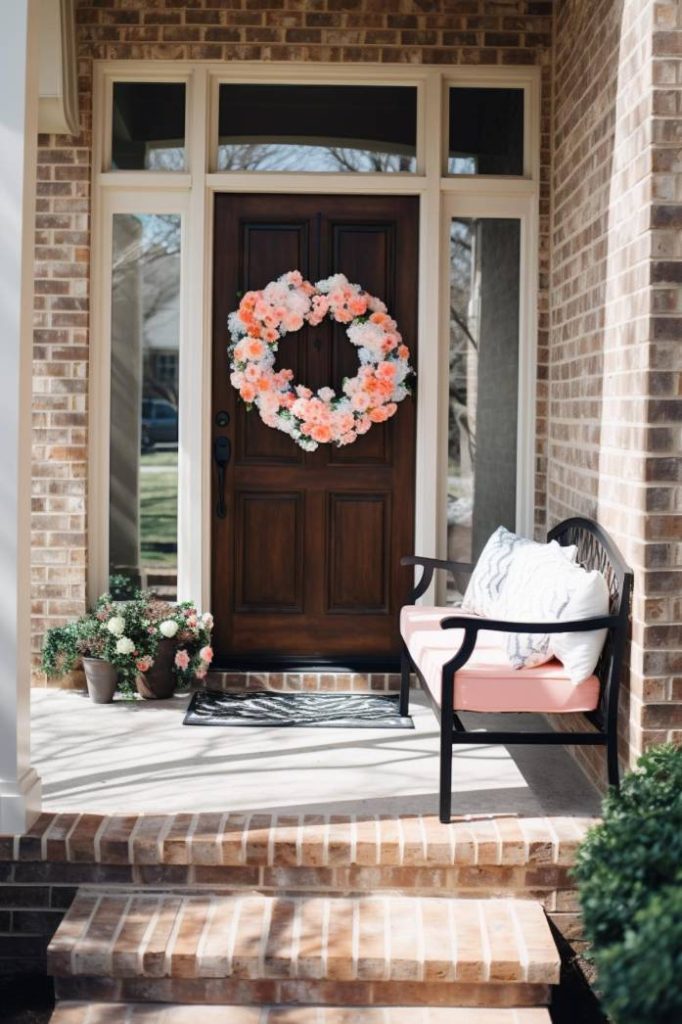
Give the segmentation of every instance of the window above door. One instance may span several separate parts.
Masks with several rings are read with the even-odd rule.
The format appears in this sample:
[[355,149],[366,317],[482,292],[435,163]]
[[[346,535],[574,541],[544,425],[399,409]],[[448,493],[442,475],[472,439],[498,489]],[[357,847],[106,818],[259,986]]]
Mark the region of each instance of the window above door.
[[439,178],[445,190],[467,189],[470,179],[505,178],[512,190],[523,190],[523,183],[538,183],[539,79],[537,69],[462,67],[457,69],[312,65],[231,65],[229,75],[223,64],[179,65],[162,62],[144,65],[110,62],[98,66],[99,98],[94,123],[99,125],[96,159],[101,184],[142,181],[161,171],[170,188],[191,188],[190,174],[273,176],[314,175],[356,177],[368,180],[403,177],[416,182]]

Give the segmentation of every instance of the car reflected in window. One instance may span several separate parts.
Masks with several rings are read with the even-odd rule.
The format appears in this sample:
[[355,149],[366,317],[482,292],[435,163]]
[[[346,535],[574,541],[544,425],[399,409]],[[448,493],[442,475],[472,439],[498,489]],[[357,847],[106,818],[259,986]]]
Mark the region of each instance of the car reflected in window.
[[178,410],[170,402],[159,399],[147,399],[142,402],[141,450],[145,452],[153,450],[157,444],[173,444],[177,447],[178,437]]

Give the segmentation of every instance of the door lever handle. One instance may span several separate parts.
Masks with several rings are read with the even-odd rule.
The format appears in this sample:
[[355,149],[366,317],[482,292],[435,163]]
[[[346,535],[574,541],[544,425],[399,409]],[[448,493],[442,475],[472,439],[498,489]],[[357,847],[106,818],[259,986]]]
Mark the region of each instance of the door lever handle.
[[229,438],[221,436],[214,439],[213,456],[217,467],[218,479],[218,497],[216,507],[216,514],[218,518],[225,519],[227,512],[225,495],[226,475],[226,469],[230,461],[231,455],[231,442]]

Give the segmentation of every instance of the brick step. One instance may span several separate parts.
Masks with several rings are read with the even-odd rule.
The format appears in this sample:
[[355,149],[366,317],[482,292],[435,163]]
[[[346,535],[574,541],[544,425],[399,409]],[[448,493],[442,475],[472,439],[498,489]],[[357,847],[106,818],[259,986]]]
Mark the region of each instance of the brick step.
[[559,982],[559,957],[542,909],[537,902],[511,899],[489,900],[387,896],[269,896],[257,893],[181,895],[80,890],[48,948],[48,972],[55,976],[60,999],[118,1002],[204,1003],[226,1005],[469,1006],[492,1007],[539,1006],[549,1003],[550,986]]
[[200,687],[216,690],[233,690],[320,691],[343,692],[349,691],[366,692],[370,691],[391,692],[399,691],[400,685],[400,674],[395,672],[367,672],[311,670],[293,671],[233,671],[211,670]]
[[108,1024],[125,1020],[125,1024],[550,1024],[549,1012],[543,1008],[521,1008],[499,1009],[484,1008],[346,1007],[285,1007],[207,1006],[202,1008],[199,1017],[196,1007],[178,1004],[121,1004],[69,1002],[60,1004],[55,1010],[49,1024]]
[[0,861],[114,865],[155,865],[190,866],[208,870],[201,881],[220,881],[213,868],[336,869],[361,868],[425,868],[435,872],[451,868],[568,868],[594,819],[564,817],[540,818],[497,815],[468,816],[444,825],[433,815],[344,815],[253,813],[229,813],[102,815],[45,812],[24,836],[0,837]]

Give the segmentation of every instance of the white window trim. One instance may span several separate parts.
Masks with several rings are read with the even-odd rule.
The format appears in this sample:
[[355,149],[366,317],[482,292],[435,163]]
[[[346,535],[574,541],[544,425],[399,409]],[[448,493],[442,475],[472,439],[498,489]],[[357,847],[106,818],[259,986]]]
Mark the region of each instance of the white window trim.
[[[419,279],[415,551],[443,556],[446,549],[445,467],[447,463],[447,361],[449,329],[446,319],[448,283],[443,228],[454,210],[458,216],[517,216],[521,219],[522,245],[520,325],[519,430],[517,453],[517,529],[532,535],[534,514],[535,410],[537,329],[540,72],[538,68],[462,67],[243,63],[227,65],[208,62],[99,62],[94,67],[93,124],[98,127],[93,142],[92,308],[90,396],[91,426],[89,453],[89,596],[93,600],[108,584],[110,349],[112,214],[117,213],[178,213],[182,217],[178,541],[178,595],[210,607],[211,467],[212,252],[214,194],[221,192],[252,192],[416,195],[420,198]],[[414,85],[417,89],[417,174],[216,173],[218,88],[221,82]],[[442,176],[447,125],[447,88],[454,85],[525,89],[524,177]],[[109,171],[112,81],[186,82],[187,135],[185,172]]]

